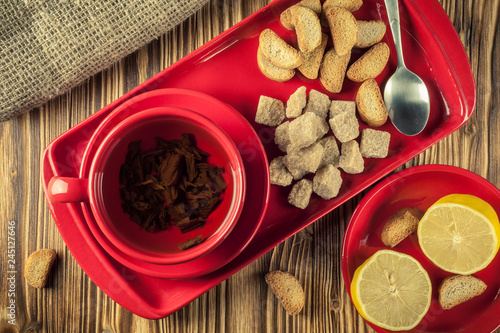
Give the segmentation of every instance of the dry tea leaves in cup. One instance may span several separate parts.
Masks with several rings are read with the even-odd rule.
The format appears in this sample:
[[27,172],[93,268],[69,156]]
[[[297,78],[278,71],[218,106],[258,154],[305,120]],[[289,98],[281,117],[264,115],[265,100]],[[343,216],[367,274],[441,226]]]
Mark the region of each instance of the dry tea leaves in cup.
[[[210,155],[194,145],[194,136],[187,134],[182,134],[180,140],[165,140],[161,138],[156,138],[156,147],[147,151],[141,151],[141,141],[133,141],[129,145],[125,161],[120,170],[120,176],[122,207],[133,221],[149,232],[163,231],[172,226],[178,227],[183,234],[204,225],[209,214],[216,208],[227,185],[222,175],[224,171],[221,167],[209,165],[206,160]],[[181,244],[180,248],[184,249],[195,245],[202,241],[198,238],[188,244]]]

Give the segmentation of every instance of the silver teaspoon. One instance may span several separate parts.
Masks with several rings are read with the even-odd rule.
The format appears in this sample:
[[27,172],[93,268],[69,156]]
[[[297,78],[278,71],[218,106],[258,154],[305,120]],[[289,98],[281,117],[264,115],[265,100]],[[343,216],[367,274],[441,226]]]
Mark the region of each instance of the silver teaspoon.
[[424,128],[428,121],[430,110],[430,105],[429,94],[426,85],[419,76],[407,69],[404,62],[401,37],[398,0],[385,0],[388,17],[396,49],[398,62],[396,71],[389,79],[386,84],[384,92],[384,97],[389,116],[394,126],[402,133],[409,136],[413,136],[419,134]]

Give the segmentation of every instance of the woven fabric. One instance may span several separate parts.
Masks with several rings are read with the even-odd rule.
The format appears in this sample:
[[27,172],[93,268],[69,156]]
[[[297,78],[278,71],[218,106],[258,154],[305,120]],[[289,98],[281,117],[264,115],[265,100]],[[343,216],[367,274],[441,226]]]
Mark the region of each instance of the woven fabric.
[[204,5],[209,0],[0,0],[0,122],[37,107],[56,96],[65,92],[161,35],[180,23]]

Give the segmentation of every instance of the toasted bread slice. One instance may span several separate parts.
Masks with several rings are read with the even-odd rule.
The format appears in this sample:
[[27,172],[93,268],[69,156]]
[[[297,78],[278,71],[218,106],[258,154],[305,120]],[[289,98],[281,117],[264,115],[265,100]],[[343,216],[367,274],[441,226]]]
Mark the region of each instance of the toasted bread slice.
[[380,42],[384,36],[386,32],[386,26],[384,22],[380,20],[374,20],[368,21],[358,20],[358,36],[354,47],[359,48],[367,48]]
[[265,276],[265,280],[286,311],[291,315],[297,315],[302,309],[305,302],[305,298],[303,289],[299,281],[294,276],[287,272],[277,270],[269,272]]
[[418,224],[420,220],[423,216],[424,212],[418,209],[409,207],[405,207],[397,211],[388,219],[383,228],[381,234],[381,238],[384,244],[392,248],[394,247],[411,234],[417,230]]
[[297,68],[306,78],[311,79],[315,79],[318,77],[320,65],[324,55],[328,39],[328,37],[326,34],[322,34],[322,39],[320,44],[317,48],[310,52],[302,53],[303,61],[302,65]]
[[286,29],[294,31],[295,30],[295,26],[293,20],[291,11],[293,6],[300,6],[300,3],[290,7],[283,11],[280,15],[280,22]]
[[284,69],[294,69],[301,65],[303,61],[302,56],[298,50],[288,44],[271,29],[266,29],[259,35],[259,46],[264,57],[275,66]]
[[350,52],[343,55],[339,55],[334,48],[327,51],[323,59],[320,69],[320,81],[325,88],[327,90],[332,93],[338,93],[341,91],[345,76],[346,71],[350,57]]
[[363,82],[359,88],[356,97],[356,101],[357,109],[361,119],[370,126],[375,127],[381,126],[387,121],[388,113],[378,85],[376,81],[372,79]]
[[310,9],[306,7],[300,6],[293,6],[289,9],[291,10],[292,17],[297,35],[297,40],[300,51],[306,53],[312,51],[320,45],[322,39],[322,35],[320,22],[318,16]]
[[275,66],[265,58],[262,54],[260,46],[257,51],[257,60],[258,66],[262,73],[268,78],[278,82],[285,82],[291,79],[295,74],[295,69],[285,69]]
[[322,8],[324,13],[328,9],[332,7],[338,7],[343,8],[349,11],[349,12],[353,12],[357,10],[362,6],[363,2],[362,0],[326,0],[323,4]]
[[351,65],[347,71],[346,76],[351,80],[355,82],[362,82],[376,77],[382,72],[386,65],[389,59],[390,51],[388,46],[385,42],[380,42],[373,46],[367,51],[356,61]]
[[340,7],[331,7],[326,10],[325,15],[328,21],[335,50],[340,55],[344,55],[350,52],[356,42],[358,34],[358,30],[357,21],[350,11]]
[[[320,0],[302,0],[302,1],[295,5],[293,6],[302,6],[310,9],[315,12],[315,14],[319,17],[322,11],[322,6]],[[285,10],[284,10],[280,16],[280,21],[282,25],[286,28],[290,30],[295,30],[295,25],[293,22],[291,12],[290,10],[292,6]]]
[[41,249],[32,253],[28,258],[25,265],[24,275],[28,283],[32,286],[36,288],[43,288],[46,284],[51,268],[56,258],[56,252],[50,249]]
[[439,295],[438,297],[439,303],[443,309],[450,309],[477,296],[481,294],[486,290],[487,286],[482,280],[471,275],[453,275],[444,279],[441,283],[438,290]]
[[299,4],[312,10],[319,16],[321,14],[322,8],[321,1],[319,0],[302,0]]

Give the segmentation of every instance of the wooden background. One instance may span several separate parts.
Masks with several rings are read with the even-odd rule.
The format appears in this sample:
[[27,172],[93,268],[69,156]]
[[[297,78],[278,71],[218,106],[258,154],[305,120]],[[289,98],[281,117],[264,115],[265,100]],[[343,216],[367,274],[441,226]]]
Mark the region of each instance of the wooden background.
[[[353,210],[361,196],[357,197],[325,217],[321,223],[316,223],[287,240],[227,280],[212,289],[179,311],[161,320],[148,320],[139,317],[118,305],[102,292],[84,273],[70,254],[58,232],[45,202],[39,175],[39,165],[43,151],[53,139],[120,96],[267,4],[267,0],[212,0],[197,13],[175,29],[88,80],[70,92],[47,103],[39,109],[4,123],[0,123],[0,235],[2,272],[6,271],[7,221],[16,221],[16,256],[18,273],[16,283],[17,312],[15,328],[6,323],[7,284],[3,273],[0,285],[0,332],[48,332],[372,332],[356,312],[349,299],[341,278],[340,253],[343,234]],[[404,167],[433,163],[449,164],[470,170],[488,179],[499,188],[500,184],[500,31],[500,0],[439,0],[453,23],[467,51],[477,84],[477,108],[470,121],[460,129],[409,162]],[[293,317],[287,316],[268,290],[263,278],[265,273],[275,269],[309,272],[303,275],[307,302],[302,313]],[[46,289],[36,290],[28,286],[21,274],[21,268],[28,255],[39,248],[54,248],[59,257]]]

